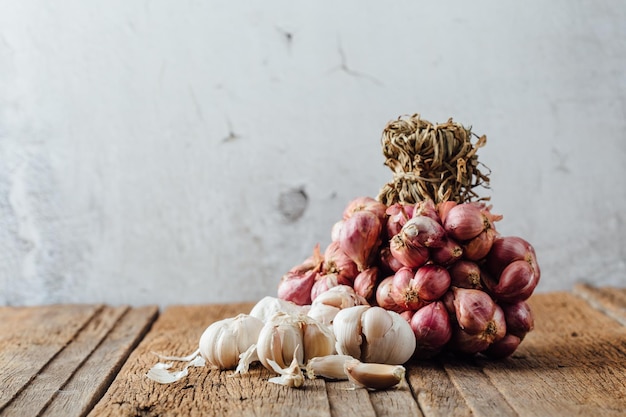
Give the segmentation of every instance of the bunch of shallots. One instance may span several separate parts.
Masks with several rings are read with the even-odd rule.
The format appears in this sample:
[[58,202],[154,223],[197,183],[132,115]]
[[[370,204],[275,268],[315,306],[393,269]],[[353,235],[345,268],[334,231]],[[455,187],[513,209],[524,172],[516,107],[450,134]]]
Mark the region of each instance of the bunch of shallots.
[[491,357],[502,358],[512,354],[525,336],[533,327],[533,318],[527,301],[539,282],[540,272],[533,247],[520,237],[501,237],[494,226],[503,216],[491,214],[490,207],[481,202],[458,203],[447,201],[437,204],[430,200],[412,204],[398,203],[388,206],[370,197],[360,197],[351,202],[343,212],[343,218],[334,225],[331,232],[331,242],[322,254],[318,244],[310,257],[283,276],[278,287],[278,298],[302,305],[316,305],[315,300],[334,286],[349,286],[368,303],[399,314],[411,325],[416,341],[414,356],[422,358],[429,357],[444,350],[469,354],[481,353]]

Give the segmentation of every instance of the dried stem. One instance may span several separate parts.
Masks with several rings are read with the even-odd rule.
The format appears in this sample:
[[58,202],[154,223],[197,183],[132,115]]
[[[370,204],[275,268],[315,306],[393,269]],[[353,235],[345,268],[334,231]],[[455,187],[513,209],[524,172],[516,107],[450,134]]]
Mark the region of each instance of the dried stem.
[[[383,153],[386,158],[385,164],[393,171],[393,180],[383,187],[378,196],[378,200],[388,205],[396,203],[414,203],[430,198],[436,203],[449,200],[460,202],[467,202],[473,200],[489,200],[489,197],[479,197],[473,188],[479,186],[488,187],[489,181],[488,174],[481,173],[476,151],[486,143],[486,136],[479,137],[466,128],[450,119],[444,124],[433,124],[420,118],[419,113],[412,116],[404,116],[388,123],[383,132],[381,141]],[[478,138],[475,144],[470,143],[472,136]]]

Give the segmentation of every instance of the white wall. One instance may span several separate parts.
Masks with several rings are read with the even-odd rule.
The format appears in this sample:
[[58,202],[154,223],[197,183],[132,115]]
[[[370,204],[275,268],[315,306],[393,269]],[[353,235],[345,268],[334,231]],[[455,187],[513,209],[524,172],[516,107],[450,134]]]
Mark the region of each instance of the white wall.
[[[308,255],[316,242],[328,244],[330,228],[351,198],[375,194],[392,175],[383,163],[379,140],[384,124],[400,115],[417,112],[435,123],[451,117],[488,136],[488,145],[480,151],[481,161],[491,168],[493,210],[506,216],[498,226],[502,234],[523,236],[535,245],[544,274],[538,291],[566,289],[581,279],[601,285],[626,285],[626,194],[624,187],[626,163],[626,2],[577,0],[509,2],[323,1],[90,1],[0,0],[0,305],[60,302],[157,303],[201,303],[256,299],[274,292],[281,274]],[[301,190],[309,197],[301,217],[296,218]]]

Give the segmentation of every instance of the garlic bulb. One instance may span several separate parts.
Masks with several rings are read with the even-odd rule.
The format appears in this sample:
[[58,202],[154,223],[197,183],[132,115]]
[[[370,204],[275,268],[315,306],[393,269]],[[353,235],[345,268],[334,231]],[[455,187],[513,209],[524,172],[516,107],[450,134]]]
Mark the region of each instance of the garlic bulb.
[[257,348],[257,355],[262,364],[268,369],[273,370],[270,360],[276,363],[279,368],[286,369],[295,357],[299,365],[303,366],[312,357],[330,355],[334,353],[335,338],[329,327],[307,316],[299,314],[295,315],[279,312],[270,319],[263,327],[258,335]]
[[301,306],[289,301],[269,296],[266,296],[255,304],[251,310],[249,315],[257,318],[263,322],[267,322],[271,318],[278,312],[283,312],[295,314],[299,313],[306,314],[310,306]]
[[327,290],[316,297],[312,304],[310,309],[307,314],[309,317],[328,325],[332,324],[335,316],[342,309],[359,305],[368,305],[366,299],[357,294],[352,287],[345,285],[338,285]]
[[214,323],[209,326],[200,337],[199,346],[200,355],[210,364],[220,369],[232,369],[236,367],[239,361],[239,355],[248,350],[257,340],[263,326],[263,322],[257,318],[249,315],[239,314],[238,316],[221,320]]
[[333,330],[335,335],[337,352],[342,355],[349,355],[364,362],[387,364],[404,364],[412,355],[416,346],[415,336],[408,322],[397,313],[379,307],[361,306],[356,306],[341,310],[335,317],[333,324]]

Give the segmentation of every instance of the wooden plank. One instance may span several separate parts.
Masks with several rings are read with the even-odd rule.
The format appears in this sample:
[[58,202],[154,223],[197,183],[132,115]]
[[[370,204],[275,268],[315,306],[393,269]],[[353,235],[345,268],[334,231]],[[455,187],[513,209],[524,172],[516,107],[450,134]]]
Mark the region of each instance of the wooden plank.
[[626,289],[610,287],[604,287],[600,288],[594,287],[588,284],[578,284],[574,286],[573,293],[586,301],[594,308],[599,310],[626,326]]
[[334,417],[354,416],[371,417],[376,417],[376,412],[373,405],[367,390],[363,389],[355,389],[352,383],[347,381],[330,381],[326,383],[326,388],[328,399],[330,406],[330,415]]
[[50,404],[41,415],[65,417],[70,416],[85,416],[102,396],[133,349],[145,335],[158,315],[158,306],[145,306],[131,309],[123,315],[103,341],[75,373],[65,386],[59,391]]
[[38,415],[47,406],[54,396],[66,383],[69,379],[107,334],[117,321],[126,311],[129,307],[120,307],[116,308],[104,307],[98,311],[86,325],[75,336],[66,347],[57,354],[30,382],[26,388],[19,393],[2,411],[0,415]]
[[508,401],[491,381],[488,376],[484,374],[480,366],[474,365],[470,359],[466,358],[462,359],[452,358],[447,358],[445,364],[445,368],[451,380],[460,392],[473,415],[478,416],[496,416],[500,417],[515,416],[519,415],[511,406]]
[[408,416],[413,416],[420,417],[422,414],[407,382],[405,378],[395,389],[376,391],[370,392],[370,398],[377,417]]
[[432,360],[414,361],[407,368],[407,378],[421,411],[425,417],[468,417],[472,415],[472,412],[465,400],[450,378],[448,374],[439,360],[434,359]]
[[484,372],[520,416],[591,416],[625,416],[626,410],[626,327],[621,326],[609,317],[589,306],[584,300],[569,293],[535,294],[529,301],[535,316],[535,330],[529,334],[512,357],[501,361],[478,360]]
[[252,303],[227,305],[191,306],[173,306],[163,312],[150,331],[132,353],[103,397],[91,412],[91,416],[149,415],[224,416],[284,416],[330,416],[330,410],[324,380],[307,381],[304,389],[293,389],[266,382],[273,374],[259,366],[253,366],[249,375],[230,377],[231,371],[222,372],[205,368],[190,368],[187,378],[175,383],[162,385],[148,379],[145,375],[158,359],[150,352],[157,352],[171,355],[184,356],[196,350],[199,337],[207,326],[217,320],[251,310]]
[[51,305],[36,307],[4,307],[0,309],[0,380],[0,410],[4,409],[35,377],[76,335],[102,307],[97,305]]

